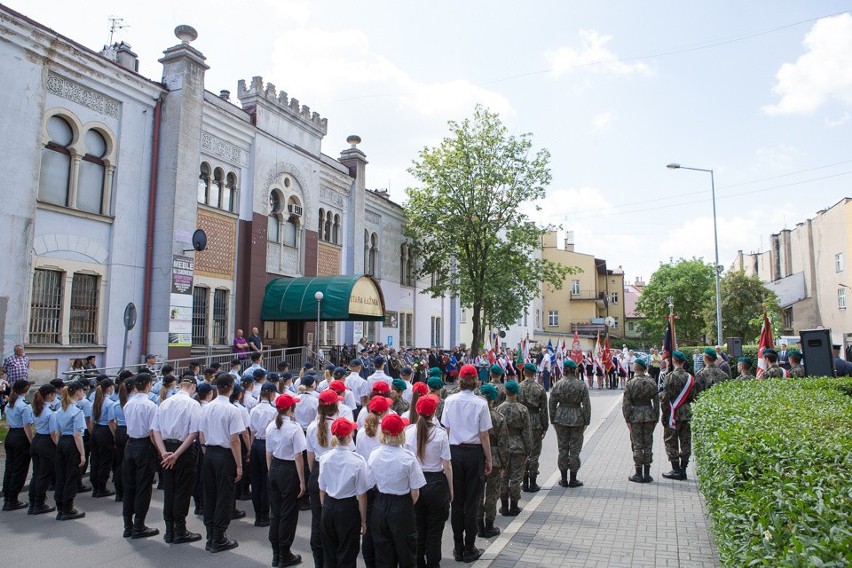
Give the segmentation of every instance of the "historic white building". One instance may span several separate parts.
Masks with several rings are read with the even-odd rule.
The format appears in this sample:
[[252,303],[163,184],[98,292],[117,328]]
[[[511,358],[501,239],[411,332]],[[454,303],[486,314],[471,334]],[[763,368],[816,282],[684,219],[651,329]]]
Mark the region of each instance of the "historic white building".
[[[458,341],[458,302],[450,297],[431,299],[411,277],[417,259],[410,258],[404,238],[404,210],[385,195],[367,189],[367,158],[354,135],[337,159],[322,153],[328,120],[260,77],[238,83],[234,101],[229,92],[212,93],[205,89],[206,57],[191,45],[198,33],[186,25],[174,30],[180,42],[164,51],[162,79],[152,80],[138,74],[136,56],[124,42],[96,52],[0,5],[0,71],[16,87],[0,93],[5,135],[0,143],[6,163],[0,246],[8,268],[0,273],[0,326],[7,355],[18,342],[26,345],[35,376],[48,377],[66,369],[73,358],[96,354],[98,366],[118,366],[126,352],[128,362],[138,362],[145,352],[168,358],[229,349],[236,329],[261,328],[269,346],[311,344],[316,331],[314,289],[343,285],[344,295],[329,290],[321,306],[320,344],[355,343],[361,336],[395,345],[450,346]],[[135,303],[139,319],[123,346],[125,306]],[[207,236],[206,250],[193,250],[193,235],[200,228]],[[270,291],[278,278],[289,292],[279,298]],[[290,297],[299,285],[306,290],[297,306]],[[363,273],[370,279],[339,278]]]

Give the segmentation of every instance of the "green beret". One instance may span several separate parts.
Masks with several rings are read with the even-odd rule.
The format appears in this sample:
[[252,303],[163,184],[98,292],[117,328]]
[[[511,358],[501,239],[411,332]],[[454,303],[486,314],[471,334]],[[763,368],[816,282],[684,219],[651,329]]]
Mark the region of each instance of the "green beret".
[[753,365],[753,362],[751,358],[744,356],[738,358],[738,362],[748,364],[749,366]]
[[403,380],[398,378],[396,378],[392,380],[392,388],[397,390],[404,391],[408,388],[407,382]]
[[533,363],[526,363],[523,367],[524,372],[529,372],[536,373],[538,370],[535,364]]
[[706,348],[704,351],[704,355],[714,360],[715,360],[719,357],[718,356],[715,350],[711,348]]
[[796,349],[792,349],[788,351],[788,357],[793,356],[800,358],[802,357],[802,355],[800,351]]
[[577,365],[576,362],[571,359],[566,359],[563,363],[563,368],[565,368],[573,370],[577,369]]
[[436,367],[432,367],[429,371],[429,376],[432,377],[439,377],[439,378],[443,376],[443,373],[440,368]]
[[517,382],[512,380],[505,383],[505,390],[510,393],[517,394],[519,391],[519,386]]
[[492,365],[489,372],[493,375],[502,376],[504,375],[504,371],[502,367],[499,365],[495,364],[493,365]]
[[764,356],[768,354],[770,354],[777,357],[777,353],[774,349],[768,348],[763,350],[763,354]]
[[480,387],[480,393],[484,396],[489,400],[496,401],[498,394],[497,389],[491,384],[486,383]]
[[682,362],[686,362],[686,357],[682,352],[678,351],[674,351],[673,353],[672,351],[672,357]]
[[643,368],[647,369],[648,367],[648,362],[645,358],[638,357],[634,360],[634,364],[638,364],[642,366]]
[[443,388],[444,384],[443,380],[439,377],[431,376],[427,381],[427,386],[433,390],[437,390]]

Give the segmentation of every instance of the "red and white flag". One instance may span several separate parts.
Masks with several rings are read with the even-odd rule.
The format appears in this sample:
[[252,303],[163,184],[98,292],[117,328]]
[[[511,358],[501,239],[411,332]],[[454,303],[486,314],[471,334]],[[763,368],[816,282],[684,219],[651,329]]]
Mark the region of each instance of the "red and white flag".
[[570,353],[570,357],[578,366],[581,364],[583,357],[583,353],[581,343],[579,337],[578,331],[575,330]]
[[597,335],[596,342],[593,354],[594,362],[597,368],[600,375],[606,374],[603,363],[603,352],[601,348],[599,333]]
[[757,379],[761,379],[763,374],[767,367],[763,354],[764,350],[774,347],[774,343],[770,321],[766,313],[764,313],[764,320],[762,326],[758,347],[758,368],[756,376]]

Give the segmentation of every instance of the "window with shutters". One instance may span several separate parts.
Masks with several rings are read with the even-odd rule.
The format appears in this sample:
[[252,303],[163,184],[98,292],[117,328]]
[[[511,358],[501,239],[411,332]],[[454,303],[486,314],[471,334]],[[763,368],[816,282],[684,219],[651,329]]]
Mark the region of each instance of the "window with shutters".
[[192,341],[193,345],[208,345],[208,303],[209,289],[204,287],[199,287],[195,286],[193,290],[192,325]]
[[229,294],[228,290],[220,289],[214,290],[212,322],[212,340],[215,345],[225,345],[229,343],[227,330],[228,324],[228,300]]
[[72,279],[71,294],[69,344],[97,344],[98,303],[98,297],[99,281],[98,276],[94,275],[75,273]]
[[35,269],[33,277],[30,311],[29,344],[59,344],[62,327],[62,312],[63,308],[62,293],[63,272],[53,270]]

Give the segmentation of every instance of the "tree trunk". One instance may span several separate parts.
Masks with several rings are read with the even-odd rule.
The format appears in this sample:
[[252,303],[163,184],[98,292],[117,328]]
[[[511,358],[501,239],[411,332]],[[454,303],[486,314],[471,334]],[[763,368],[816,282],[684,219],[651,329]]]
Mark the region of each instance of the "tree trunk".
[[474,302],[472,309],[472,332],[471,353],[474,358],[477,354],[478,355],[483,343],[483,339],[484,331],[482,323],[482,306],[480,302]]

